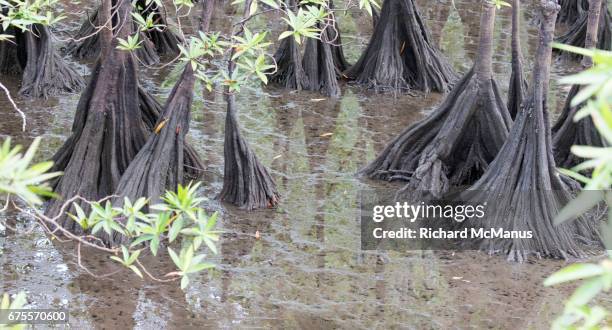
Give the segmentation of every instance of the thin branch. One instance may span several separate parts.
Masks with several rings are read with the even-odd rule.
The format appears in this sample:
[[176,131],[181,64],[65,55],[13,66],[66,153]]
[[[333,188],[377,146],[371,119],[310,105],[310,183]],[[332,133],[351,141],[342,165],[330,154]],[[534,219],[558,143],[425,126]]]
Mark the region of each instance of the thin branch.
[[13,99],[10,94],[10,91],[1,83],[0,82],[0,87],[5,93],[9,101],[15,110],[18,112],[22,119],[22,131],[25,131],[26,127],[26,122],[27,124],[25,113],[20,109],[19,108]]

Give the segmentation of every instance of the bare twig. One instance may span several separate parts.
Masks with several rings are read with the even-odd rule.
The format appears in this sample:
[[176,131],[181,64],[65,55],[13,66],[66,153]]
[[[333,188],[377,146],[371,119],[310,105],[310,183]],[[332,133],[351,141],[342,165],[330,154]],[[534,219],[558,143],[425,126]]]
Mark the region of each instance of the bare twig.
[[13,99],[10,94],[10,91],[1,83],[0,82],[0,87],[5,93],[9,101],[15,110],[18,112],[22,119],[22,131],[25,131],[27,120],[26,122],[26,117],[24,112],[19,108]]

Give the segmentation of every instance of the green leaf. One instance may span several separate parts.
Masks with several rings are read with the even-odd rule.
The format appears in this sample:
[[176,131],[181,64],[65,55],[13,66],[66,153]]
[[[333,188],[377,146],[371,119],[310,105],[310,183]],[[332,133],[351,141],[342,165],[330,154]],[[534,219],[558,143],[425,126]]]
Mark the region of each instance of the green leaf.
[[574,179],[581,182],[586,183],[591,179],[587,177],[583,175],[582,175],[576,171],[568,170],[569,169],[558,168],[557,170],[561,173]]
[[576,290],[572,295],[568,301],[567,304],[571,306],[581,306],[586,304],[602,291],[603,287],[603,282],[601,278],[597,277],[588,280],[580,286]]
[[138,258],[141,251],[142,250],[137,250],[128,258],[126,263],[129,265],[132,265]]
[[612,159],[612,154],[610,153],[610,149],[606,148],[599,147],[585,146],[574,145],[571,150],[576,155],[583,158],[595,158]]
[[134,265],[130,265],[129,268],[141,278],[143,278],[143,276],[140,270]]
[[156,256],[159,248],[160,242],[160,240],[158,236],[156,236],[151,239],[150,248],[151,251],[154,256]]
[[592,50],[590,50],[582,48],[564,44],[553,42],[551,47],[566,51],[585,56],[589,56],[590,58],[594,54]]
[[173,250],[169,247],[168,248],[168,252],[172,260],[176,266],[180,269],[181,263],[179,258]]
[[173,223],[169,231],[169,242],[173,242],[177,237],[184,225],[184,221],[182,216],[179,216]]
[[210,239],[206,237],[204,237],[204,241],[207,246],[214,254],[218,254],[217,248],[215,243]]
[[185,272],[188,273],[194,273],[199,272],[206,269],[214,268],[215,266],[214,264],[210,263],[198,263],[200,264],[193,265]]
[[604,273],[604,269],[599,265],[593,264],[589,264],[577,263],[566,267],[556,272],[547,278],[544,282],[544,286],[550,286],[570,281],[581,279],[588,278],[600,275]]
[[81,207],[75,202],[73,202],[73,206],[74,206],[76,212],[79,219],[83,219],[87,218],[86,214],[85,213]]
[[3,297],[0,303],[0,309],[9,309],[10,303],[9,295],[6,292],[5,294],[4,292]]
[[92,234],[94,234],[95,235],[99,230],[103,228],[104,223],[103,222],[99,222],[95,224],[92,230]]
[[130,246],[133,247],[138,245],[146,241],[152,240],[155,237],[152,235],[144,235],[137,237],[131,244]]
[[189,283],[189,278],[185,275],[184,275],[181,280],[181,289],[184,290],[186,289]]
[[207,220],[205,229],[208,231],[212,230],[215,226],[217,221],[218,215],[219,214],[218,211],[215,211],[211,217]]
[[275,0],[259,0],[270,7],[274,9],[278,9],[280,8],[278,4]]
[[598,324],[602,322],[609,314],[605,309],[600,306],[594,306],[591,310],[589,318],[585,321],[584,327],[587,329],[591,329],[592,328],[596,329]]
[[249,16],[250,16],[254,15],[257,11],[258,7],[258,2],[257,0],[253,0],[251,3],[249,10]]
[[554,219],[554,223],[558,225],[566,221],[574,218],[584,213],[589,210],[600,202],[603,198],[603,192],[599,190],[584,190],[574,199],[569,202],[559,213]]
[[288,37],[292,36],[294,34],[293,31],[285,31],[283,32],[279,35],[278,40],[281,40]]

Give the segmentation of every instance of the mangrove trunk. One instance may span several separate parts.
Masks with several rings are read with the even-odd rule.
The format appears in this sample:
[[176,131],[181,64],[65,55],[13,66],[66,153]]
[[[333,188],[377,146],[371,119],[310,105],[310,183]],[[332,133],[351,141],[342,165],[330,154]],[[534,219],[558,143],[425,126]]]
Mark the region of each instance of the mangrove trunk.
[[456,77],[452,67],[433,41],[423,19],[418,11],[414,0],[385,0],[373,34],[367,47],[356,64],[351,67],[344,73],[346,77],[377,91],[400,90],[418,90],[426,92],[446,92],[450,90]]
[[437,198],[446,193],[450,187],[469,184],[477,180],[497,154],[506,139],[511,123],[511,119],[498,87],[493,78],[492,65],[492,48],[495,14],[495,6],[488,1],[484,1],[482,7],[479,51],[474,66],[456,85],[440,106],[423,120],[409,127],[390,143],[376,159],[360,172],[371,178],[407,181],[405,191],[413,191],[418,194],[427,193]]
[[555,21],[559,7],[554,0],[541,0],[540,32],[531,91],[523,110],[519,112],[507,140],[498,154],[481,178],[468,190],[463,193],[462,199],[487,206],[486,217],[481,220],[473,219],[466,226],[490,228],[502,228],[506,231],[531,232],[533,237],[489,238],[478,241],[478,248],[486,252],[505,254],[509,260],[523,262],[530,256],[562,258],[585,256],[586,252],[583,242],[598,242],[597,223],[582,218],[556,226],[553,220],[559,211],[572,197],[571,188],[577,188],[577,184],[567,178],[562,178],[556,169],[552,151],[551,137],[546,98],[550,76],[551,55]]

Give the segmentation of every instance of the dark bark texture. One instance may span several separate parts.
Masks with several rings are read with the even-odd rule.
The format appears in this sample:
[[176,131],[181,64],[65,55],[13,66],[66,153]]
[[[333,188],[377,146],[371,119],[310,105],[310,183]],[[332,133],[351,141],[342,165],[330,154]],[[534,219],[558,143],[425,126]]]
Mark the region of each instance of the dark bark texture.
[[[153,123],[157,121],[160,107],[156,100],[139,86],[137,72],[137,61],[131,53],[116,49],[118,36],[124,38],[132,33],[131,24],[121,24],[122,28],[114,38],[108,29],[100,34],[102,53],[95,66],[89,83],[79,101],[70,137],[53,157],[54,165],[52,171],[60,170],[65,173],[54,184],[55,192],[62,198],[50,201],[46,211],[49,216],[60,216],[59,224],[73,232],[78,233],[82,231],[79,225],[64,215],[59,215],[60,209],[65,199],[78,195],[88,200],[98,200],[115,192],[123,175],[145,143],[150,135]],[[121,21],[131,21],[131,3],[127,0],[122,0],[117,8],[117,19]],[[110,0],[103,4],[104,12],[110,17]]]
[[578,85],[573,85],[569,93],[567,99],[561,114],[556,123],[552,128],[553,136],[553,145],[554,157],[557,165],[562,168],[570,168],[580,163],[584,160],[573,154],[570,149],[574,145],[594,146],[599,147],[604,146],[604,141],[598,132],[590,116],[582,119],[576,122],[574,120],[576,113],[584,104],[575,107],[571,106],[571,101],[576,95],[582,87]]
[[53,47],[51,33],[48,28],[42,25],[36,24],[31,26],[29,31],[24,32],[10,27],[5,33],[15,37],[11,42],[5,41],[0,43],[0,74],[22,74],[20,94],[27,96],[47,98],[59,94],[80,92],[84,87],[85,83],[81,76],[71,67],[66,64]]
[[[142,119],[148,130],[148,132],[153,132],[158,121],[160,115],[163,111],[163,106],[149,93],[139,85],[139,106],[141,113]],[[184,150],[185,154],[184,169],[186,180],[193,180],[197,179],[201,176],[202,172],[205,167],[197,152],[191,144],[185,141]]]
[[375,30],[377,24],[380,19],[380,14],[379,10],[373,7],[372,10],[372,26]]
[[167,190],[176,190],[178,184],[186,184],[185,166],[187,155],[185,144],[185,137],[189,129],[190,115],[195,78],[191,65],[186,65],[184,70],[179,80],[175,85],[166,102],[160,117],[157,121],[154,131],[148,138],[119,181],[115,194],[121,197],[127,197],[133,200],[142,197],[150,198],[153,203],[159,202],[161,195]]
[[512,8],[512,38],[511,42],[512,46],[512,69],[508,92],[508,110],[512,118],[514,120],[521,108],[527,89],[527,82],[523,74],[523,60],[521,52],[520,37],[520,0],[514,0]]
[[[345,58],[342,46],[342,40],[339,26],[334,15],[332,18],[333,24],[327,27],[324,32],[325,36],[321,38],[323,40],[331,45],[332,60],[338,77],[341,77],[343,72],[348,69],[350,65]],[[334,6],[331,0],[329,2],[330,9],[333,10]]]
[[[124,196],[134,200],[141,197],[147,197],[154,203],[159,202],[162,194],[167,190],[175,191],[179,184],[185,184],[188,180],[198,178],[204,166],[202,162],[194,149],[186,143],[185,137],[189,130],[191,108],[193,97],[193,90],[196,80],[191,64],[186,64],[182,74],[172,90],[163,108],[158,102],[143,89],[139,89],[141,112],[145,123],[153,132],[149,135],[146,142],[122,176],[115,192],[119,197],[115,202],[121,204]],[[214,2],[209,0],[203,3],[204,10],[200,24],[199,31],[207,31],[211,16]],[[115,236],[112,240],[119,241],[123,239]]]
[[554,24],[559,7],[554,0],[541,0],[541,16],[540,39],[536,57],[532,89],[523,110],[519,112],[507,140],[495,159],[481,178],[468,191],[464,192],[461,199],[488,205],[486,217],[465,225],[470,226],[532,232],[534,238],[493,238],[480,241],[478,247],[485,252],[505,254],[509,260],[523,262],[530,256],[562,258],[585,256],[586,251],[581,243],[598,241],[597,224],[582,218],[558,226],[554,226],[554,217],[571,198],[570,188],[576,188],[577,184],[569,179],[560,176],[556,169],[552,151],[551,137],[546,98],[550,74],[551,54],[551,45],[554,33]]
[[240,132],[235,105],[234,95],[229,95],[227,99],[228,105],[225,126],[224,156],[225,158],[223,188],[218,198],[223,201],[233,204],[241,208],[249,210],[261,208],[268,208],[276,206],[280,199],[280,195],[277,190],[275,182],[264,165],[259,160]]
[[[584,104],[572,108],[571,103],[572,99],[578,94],[582,87],[578,85],[573,85],[569,93],[565,105],[559,119],[552,129],[553,133],[553,147],[555,159],[558,165],[563,168],[569,168],[574,166],[583,161],[571,152],[571,147],[574,145],[604,146],[604,141],[598,132],[590,116],[574,122],[574,118],[577,112]],[[591,48],[596,45],[599,35],[598,26],[597,22],[601,19],[602,10],[604,7],[600,5],[605,0],[591,0],[588,14],[587,33],[585,43],[585,48]],[[592,59],[589,57],[583,57],[583,64],[586,68],[592,66]]]
[[291,36],[282,40],[277,50],[274,55],[274,58],[277,65],[276,72],[272,73],[270,77],[270,82],[277,84],[285,88],[293,90],[301,90],[305,89],[309,86],[309,82],[304,71],[302,63],[302,58],[298,44]]
[[[270,81],[290,89],[319,91],[325,95],[335,97],[340,96],[340,88],[337,80],[349,66],[344,56],[340,31],[336,19],[332,17],[333,24],[325,27],[321,34],[319,39],[307,38],[303,56],[301,55],[299,46],[293,37],[284,38],[274,56],[277,66],[277,71],[272,74]],[[330,0],[330,8],[334,7]],[[294,2],[290,2],[290,6],[294,6]]]
[[446,92],[450,90],[457,77],[448,61],[434,43],[423,19],[419,13],[414,0],[385,0],[374,32],[366,49],[355,65],[345,71],[345,75],[357,83],[365,85],[378,91],[399,90],[420,90],[426,92]]
[[[235,95],[227,89],[227,110],[225,126],[224,147],[224,177],[222,190],[217,198],[224,201],[248,210],[273,207],[278,204],[280,197],[275,183],[265,166],[261,163],[240,132],[235,101]],[[231,51],[228,71],[230,76],[235,69],[236,63],[231,59],[235,50]],[[244,19],[249,17],[248,9],[251,1],[247,0],[245,4]]]
[[11,35],[15,36],[15,43],[3,41],[4,42],[0,42],[0,74],[7,75],[17,75],[22,73],[22,67],[25,67],[26,63],[25,61],[25,57],[21,58],[18,55],[18,53],[25,53],[25,43],[18,40],[19,36],[15,32],[13,27],[9,27],[6,31],[0,28],[0,33],[5,34]]
[[557,17],[557,21],[563,23],[573,24],[578,18],[585,14],[588,10],[588,0],[560,0],[559,2],[561,9]]
[[154,45],[157,52],[160,56],[169,55],[174,56],[180,53],[178,46],[181,42],[181,39],[171,30],[169,26],[162,8],[160,8],[153,0],[147,6],[145,0],[138,0],[136,4],[142,16],[146,19],[149,15],[153,14],[153,23],[155,24],[165,26],[162,28],[145,31],[144,34],[152,43]]
[[[120,178],[145,142],[148,133],[147,128],[141,118],[139,107],[137,70],[135,61],[131,55],[126,52],[113,49],[96,64],[90,81],[78,104],[72,134],[53,158],[55,164],[53,170],[64,170],[64,175],[55,183],[55,191],[62,199],[51,200],[46,212],[50,216],[57,216],[65,199],[78,195],[89,200],[97,200],[114,193]],[[80,226],[66,216],[61,216],[60,225],[73,232],[81,232]]]
[[[74,38],[76,41],[69,42],[66,48],[68,52],[77,58],[82,59],[96,58],[100,53],[100,33],[95,33],[103,23],[99,18],[99,12],[100,8],[98,8],[91,17],[87,18]],[[156,48],[166,49],[165,45],[155,45],[145,32],[141,32],[139,38],[142,42],[139,48],[134,51],[134,55],[143,63],[147,65],[151,65],[159,63],[160,59]],[[117,25],[117,18],[115,12],[112,17],[112,25],[114,29]],[[135,32],[137,27],[130,16],[130,23],[131,21]],[[167,38],[161,38],[157,41],[167,41]],[[116,0],[113,0],[113,9],[116,4]],[[165,29],[170,33],[169,29]]]
[[360,172],[371,178],[389,180],[400,180],[408,182],[404,190],[430,194],[435,198],[442,196],[453,186],[469,184],[477,180],[497,154],[506,139],[511,123],[511,119],[500,92],[492,76],[492,47],[495,7],[488,2],[483,4],[479,55],[474,66],[455,86],[440,106],[423,120],[409,127],[390,143],[380,155]]
[[[600,1],[601,7],[596,21],[591,20],[591,29],[596,30],[597,32],[596,42],[592,46],[588,45],[587,37],[589,28],[589,16],[592,15],[590,8],[586,13],[582,15],[574,22],[566,33],[558,37],[556,41],[560,43],[581,47],[585,47],[589,48],[593,47],[605,50],[612,50],[612,16],[607,6],[607,1]],[[581,55],[555,49],[555,51],[570,59],[582,59]],[[598,23],[598,26],[592,26]]]
[[[309,83],[302,65],[302,59],[300,47],[293,37],[287,37],[282,40],[274,55],[274,59],[276,64],[276,71],[271,74],[269,80],[273,83],[277,84],[285,88],[293,90],[302,90],[308,87]],[[288,3],[289,8],[286,10],[292,10],[296,5],[296,0],[289,0]]]
[[332,28],[328,26],[321,34],[321,40],[312,38],[308,38],[306,42],[303,60],[303,66],[304,72],[308,80],[308,85],[303,89],[318,91],[328,96],[336,97],[340,96],[340,88],[337,79],[337,73],[341,71],[335,67],[333,49],[338,47],[331,45],[328,36],[328,32]]

